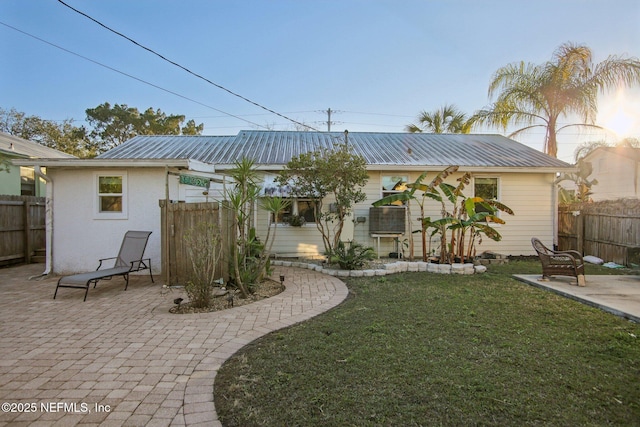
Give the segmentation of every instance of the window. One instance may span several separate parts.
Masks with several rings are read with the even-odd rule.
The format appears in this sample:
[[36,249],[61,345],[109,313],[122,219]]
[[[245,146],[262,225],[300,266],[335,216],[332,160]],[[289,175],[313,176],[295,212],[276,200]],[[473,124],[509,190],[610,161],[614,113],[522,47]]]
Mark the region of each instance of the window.
[[307,223],[315,223],[316,214],[316,204],[314,200],[310,199],[296,199],[295,207],[297,211],[297,215],[304,217]]
[[36,194],[34,169],[27,167],[20,167],[21,196],[35,196]]
[[[382,196],[383,198],[393,194],[402,192],[407,189],[408,176],[382,176]],[[402,205],[403,203],[399,201],[392,203],[394,205]]]
[[[290,203],[288,207],[279,213],[277,222],[280,224],[286,224],[291,216],[299,216],[303,217],[306,223],[315,223],[316,213],[316,202],[312,199],[307,199],[289,198]],[[274,222],[274,218],[272,213],[271,221]]]
[[96,205],[95,213],[97,218],[125,219],[127,216],[127,208],[126,191],[127,185],[126,174],[122,173],[110,173],[106,174],[95,174],[95,181],[97,192]]
[[[475,177],[474,180],[474,193],[475,197],[481,197],[488,201],[499,201],[499,196],[498,192],[499,188],[499,182],[498,178],[484,177]],[[480,205],[476,204],[476,212],[487,212],[490,210]]]

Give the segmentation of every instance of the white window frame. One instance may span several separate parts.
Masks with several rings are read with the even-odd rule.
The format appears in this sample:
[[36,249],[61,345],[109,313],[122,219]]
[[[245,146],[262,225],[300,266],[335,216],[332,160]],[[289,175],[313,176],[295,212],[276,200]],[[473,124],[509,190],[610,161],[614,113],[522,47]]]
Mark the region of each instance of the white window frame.
[[[389,178],[404,178],[405,185],[409,183],[409,174],[389,174],[381,173],[380,179],[381,199],[389,195],[399,193],[401,193],[405,190],[394,190],[392,189],[388,190],[384,188],[383,183],[384,179],[388,177]],[[393,205],[403,205],[407,203],[401,203],[397,202]]]
[[[105,171],[103,172],[95,172],[93,182],[94,215],[94,219],[128,219],[128,194],[127,171]],[[99,191],[99,182],[101,177],[120,177],[122,180],[122,193],[107,193],[101,194]],[[101,212],[100,209],[101,204],[99,199],[103,196],[109,196],[107,195],[116,196],[120,196],[122,199],[122,210],[119,212]]]
[[[493,175],[480,175],[473,177],[473,191],[474,197],[477,195],[475,194],[476,188],[476,179],[480,178],[481,179],[486,179],[488,178],[496,180],[496,187],[497,185],[496,194],[496,201],[501,202],[501,196],[502,188],[501,177]],[[500,218],[502,213],[499,209],[495,214],[496,217]],[[492,227],[498,226],[501,224],[492,223]]]

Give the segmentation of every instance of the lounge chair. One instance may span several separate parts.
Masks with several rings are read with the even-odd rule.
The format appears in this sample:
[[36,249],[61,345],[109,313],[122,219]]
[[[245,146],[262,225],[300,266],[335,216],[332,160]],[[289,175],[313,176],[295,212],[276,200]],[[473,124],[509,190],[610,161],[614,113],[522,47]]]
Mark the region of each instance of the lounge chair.
[[[99,260],[99,265],[96,271],[61,277],[58,282],[56,288],[53,299],[55,299],[59,288],[74,288],[85,289],[84,302],[86,300],[90,284],[93,283],[95,288],[99,280],[108,280],[115,276],[123,276],[126,282],[125,291],[128,287],[129,273],[144,270],[149,270],[152,282],[154,282],[149,258],[145,259],[142,258],[146,247],[149,236],[152,232],[148,231],[127,231],[124,237],[117,257],[105,258]],[[113,267],[102,269],[103,261],[114,260]]]
[[576,251],[553,251],[544,246],[539,239],[534,237],[531,241],[534,248],[537,253],[542,264],[542,280],[549,280],[550,277],[556,275],[576,277],[578,286],[585,286],[585,282],[584,263],[582,255]]

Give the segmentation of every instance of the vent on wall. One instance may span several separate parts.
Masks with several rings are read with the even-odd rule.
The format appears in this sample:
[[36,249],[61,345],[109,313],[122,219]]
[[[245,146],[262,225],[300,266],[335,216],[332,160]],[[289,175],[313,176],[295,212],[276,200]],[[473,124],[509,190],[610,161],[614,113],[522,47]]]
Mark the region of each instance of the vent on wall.
[[406,215],[404,206],[385,206],[381,207],[372,207],[369,211],[369,230],[370,234],[394,234],[405,233],[406,227]]

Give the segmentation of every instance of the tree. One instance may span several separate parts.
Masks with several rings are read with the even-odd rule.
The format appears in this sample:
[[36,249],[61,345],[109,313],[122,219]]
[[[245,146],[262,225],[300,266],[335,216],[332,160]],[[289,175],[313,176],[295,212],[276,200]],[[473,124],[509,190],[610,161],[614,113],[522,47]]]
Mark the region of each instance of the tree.
[[[508,135],[512,137],[536,127],[546,127],[544,153],[557,157],[557,133],[570,126],[586,126],[599,127],[594,124],[597,112],[597,93],[605,93],[622,85],[630,86],[640,83],[640,61],[636,58],[627,58],[612,56],[597,64],[592,63],[592,52],[587,46],[568,43],[564,43],[555,51],[551,60],[539,65],[523,62],[510,64],[499,69],[495,72],[488,91],[490,99],[496,94],[496,101],[488,107],[477,112],[474,116],[479,123],[506,128],[509,124],[526,126]],[[558,119],[577,114],[584,122],[560,126]]]
[[[361,190],[368,180],[368,174],[366,168],[366,162],[362,156],[353,154],[347,142],[337,144],[332,148],[324,148],[294,157],[289,161],[276,180],[282,185],[290,185],[293,196],[308,198],[314,201],[316,225],[322,236],[326,256],[330,257],[339,243],[345,220],[350,213],[354,204],[364,201],[367,195]],[[323,210],[323,201],[329,194],[335,198],[333,208],[328,211]]]
[[15,109],[7,110],[0,108],[0,131],[34,142],[39,143],[53,149],[80,157],[94,157],[97,153],[96,148],[87,137],[87,133],[85,127],[78,127],[73,125],[73,120],[69,119],[65,119],[59,123],[55,121],[43,119],[37,116],[27,116],[24,112],[19,112]]
[[107,102],[96,107],[86,110],[87,120],[93,128],[88,135],[98,143],[100,152],[106,151],[137,135],[200,135],[204,128],[204,124],[196,125],[193,120],[189,120],[184,127],[180,127],[185,119],[184,115],[167,115],[159,109],[155,110],[149,108],[141,114],[137,108],[129,107],[125,104],[114,104],[113,107]]
[[470,133],[474,123],[475,117],[468,118],[453,105],[445,105],[439,109],[429,112],[423,111],[419,114],[418,119],[419,124],[410,124],[405,127],[406,132],[417,133],[425,132],[438,133],[459,133],[466,134]]

